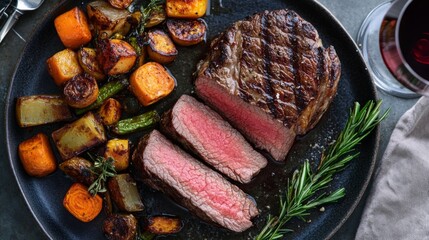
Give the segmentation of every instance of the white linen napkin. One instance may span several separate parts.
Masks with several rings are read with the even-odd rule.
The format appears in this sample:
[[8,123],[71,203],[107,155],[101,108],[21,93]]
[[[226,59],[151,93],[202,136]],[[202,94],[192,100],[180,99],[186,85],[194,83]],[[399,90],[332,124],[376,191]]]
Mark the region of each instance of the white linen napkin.
[[394,240],[417,239],[429,239],[429,97],[421,97],[416,104],[401,117],[392,133],[390,140],[381,161],[380,169],[375,176],[374,183],[367,201],[356,236],[357,240],[390,239]]

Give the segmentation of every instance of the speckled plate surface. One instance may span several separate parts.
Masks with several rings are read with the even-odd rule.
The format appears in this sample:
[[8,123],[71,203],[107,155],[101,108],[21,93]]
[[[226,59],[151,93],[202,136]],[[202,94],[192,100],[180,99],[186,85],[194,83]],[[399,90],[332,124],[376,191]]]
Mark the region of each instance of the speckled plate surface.
[[[278,199],[294,169],[308,158],[313,166],[317,166],[322,149],[333,141],[346,122],[349,110],[354,101],[364,102],[371,99],[376,99],[375,89],[372,83],[368,72],[354,42],[334,17],[316,1],[306,0],[241,1],[224,0],[221,7],[218,1],[214,1],[209,15],[205,17],[209,30],[209,40],[234,22],[254,13],[266,10],[286,8],[292,9],[317,28],[325,46],[334,45],[342,63],[342,73],[337,95],[329,109],[313,131],[297,139],[288,156],[285,164],[270,163],[250,184],[238,186],[255,198],[261,213],[254,221],[255,226],[244,233],[238,234],[207,224],[192,216],[185,210],[160,193],[152,191],[144,186],[139,185],[146,208],[146,214],[171,214],[180,216],[186,225],[179,234],[169,237],[173,239],[248,239],[257,234],[264,224],[268,213],[276,214],[278,207]],[[10,162],[20,188],[31,211],[48,237],[55,239],[105,239],[100,228],[105,214],[101,214],[93,221],[89,223],[80,222],[70,215],[62,206],[62,200],[72,181],[59,170],[45,178],[33,178],[26,175],[20,163],[17,152],[17,147],[20,142],[40,132],[50,135],[53,130],[60,128],[62,124],[53,124],[45,126],[22,129],[17,126],[15,116],[15,102],[17,97],[27,95],[60,93],[47,71],[45,62],[47,58],[64,48],[56,34],[53,23],[55,17],[76,5],[83,2],[69,0],[58,4],[37,28],[28,43],[17,66],[10,88],[6,110],[6,137]],[[324,212],[314,210],[308,218],[312,223],[293,220],[286,226],[295,231],[287,235],[287,239],[322,239],[331,237],[350,215],[359,201],[368,183],[373,171],[378,144],[378,130],[370,135],[359,148],[361,155],[352,162],[346,170],[336,176],[332,186],[328,191],[342,187],[346,188],[346,197],[338,203],[326,206]],[[171,107],[181,94],[192,92],[193,73],[196,68],[196,64],[206,51],[206,45],[201,44],[195,47],[179,48],[179,58],[168,67],[177,80],[178,86],[168,98],[151,107],[161,112]],[[144,132],[129,137],[135,142]]]

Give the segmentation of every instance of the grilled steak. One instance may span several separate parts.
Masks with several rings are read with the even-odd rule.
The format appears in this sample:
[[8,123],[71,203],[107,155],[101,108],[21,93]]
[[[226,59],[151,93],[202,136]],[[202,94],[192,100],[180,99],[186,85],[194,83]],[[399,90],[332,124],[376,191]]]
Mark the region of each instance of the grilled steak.
[[341,71],[340,62],[333,47],[324,48],[315,28],[292,10],[275,10],[256,14],[234,24],[217,38],[212,41],[210,51],[206,59],[200,63],[195,84],[197,95],[222,115],[250,141],[254,143],[258,148],[268,151],[276,160],[284,160],[297,134],[304,134],[314,127],[326,110],[335,95]]
[[133,154],[132,159],[135,170],[136,177],[155,189],[164,192],[195,214],[203,219],[217,224],[236,232],[240,232],[245,230],[252,226],[251,218],[258,214],[256,204],[252,199],[236,186],[230,183],[219,174],[198,161],[166,139],[163,135],[154,129],[151,133],[142,138]]
[[253,149],[240,133],[236,130],[217,113],[191,96],[183,95],[176,103],[173,108],[164,114],[161,121],[161,130],[170,136],[174,136],[185,147],[199,155],[203,159],[212,166],[232,179],[243,183],[247,183],[263,168],[267,165],[267,160],[259,153]]

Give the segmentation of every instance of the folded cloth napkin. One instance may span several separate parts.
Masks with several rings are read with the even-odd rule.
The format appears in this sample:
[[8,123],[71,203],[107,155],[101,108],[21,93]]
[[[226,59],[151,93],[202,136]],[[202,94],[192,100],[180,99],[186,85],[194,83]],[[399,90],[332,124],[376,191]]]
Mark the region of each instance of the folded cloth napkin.
[[381,161],[381,166],[375,177],[373,186],[367,200],[366,206],[357,232],[356,239],[386,239],[399,240],[410,239],[414,240],[419,239],[429,239],[429,97],[422,97],[416,104],[401,117],[392,133],[390,140]]

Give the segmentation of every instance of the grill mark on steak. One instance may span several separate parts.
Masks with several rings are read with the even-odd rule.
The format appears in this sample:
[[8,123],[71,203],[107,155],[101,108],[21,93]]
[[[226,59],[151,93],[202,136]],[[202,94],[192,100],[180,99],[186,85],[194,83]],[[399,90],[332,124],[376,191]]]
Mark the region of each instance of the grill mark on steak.
[[265,92],[264,96],[266,99],[267,104],[273,116],[277,118],[280,116],[275,105],[274,104],[274,93],[271,80],[272,76],[270,65],[271,65],[271,55],[270,51],[269,44],[273,44],[272,37],[268,33],[267,14],[264,13],[261,18],[261,29],[262,27],[261,36],[262,36],[261,43],[263,50],[263,80],[265,80]]
[[325,65],[324,56],[324,49],[320,47],[318,48],[317,59],[317,78],[316,78],[319,84],[325,76],[324,75],[325,71],[324,70]]

